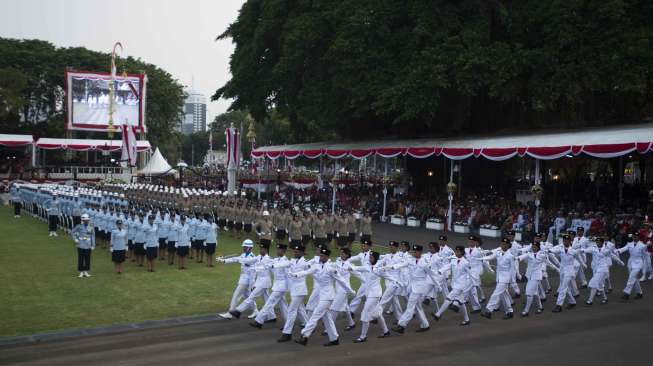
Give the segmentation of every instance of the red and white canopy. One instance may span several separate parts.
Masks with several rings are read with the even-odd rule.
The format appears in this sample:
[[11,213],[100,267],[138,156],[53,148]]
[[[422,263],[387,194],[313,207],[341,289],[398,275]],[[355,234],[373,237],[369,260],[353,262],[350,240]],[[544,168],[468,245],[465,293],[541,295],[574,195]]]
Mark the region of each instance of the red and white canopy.
[[0,134],[0,145],[8,147],[14,147],[25,146],[33,144],[34,140],[32,135],[28,135],[6,134]]
[[390,141],[376,141],[352,143],[328,143],[324,142],[293,145],[285,145],[262,147],[252,151],[252,157],[275,159],[282,157],[293,159],[302,156],[313,159],[324,156],[334,159],[349,157],[360,159],[374,154],[386,158],[406,155],[416,158],[423,158],[442,155],[449,159],[460,160],[472,157],[483,157],[496,161],[506,160],[516,156],[522,157],[526,155],[539,159],[548,160],[560,158],[566,155],[575,156],[582,154],[600,158],[610,158],[628,154],[635,151],[644,154],[653,149],[653,123],[646,124],[550,133],[538,133],[518,135],[468,138],[400,140]]
[[[72,139],[50,138],[41,138],[36,142],[36,146],[41,149],[51,150],[58,149],[81,151],[96,150],[113,152],[121,150],[122,146],[122,140],[105,140],[83,139]],[[140,152],[147,151],[151,149],[150,143],[145,140],[137,141],[137,151]]]

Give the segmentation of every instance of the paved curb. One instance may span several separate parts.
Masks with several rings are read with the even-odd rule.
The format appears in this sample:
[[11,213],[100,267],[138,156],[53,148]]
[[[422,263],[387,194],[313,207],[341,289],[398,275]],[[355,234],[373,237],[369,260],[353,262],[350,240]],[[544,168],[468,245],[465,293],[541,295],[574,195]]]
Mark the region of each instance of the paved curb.
[[120,324],[90,328],[65,331],[38,333],[30,335],[13,337],[0,337],[0,347],[27,344],[64,339],[66,338],[112,334],[140,330],[159,328],[170,326],[192,324],[206,322],[217,321],[221,318],[214,314],[204,314],[206,315],[187,316],[158,320],[150,320],[137,323]]

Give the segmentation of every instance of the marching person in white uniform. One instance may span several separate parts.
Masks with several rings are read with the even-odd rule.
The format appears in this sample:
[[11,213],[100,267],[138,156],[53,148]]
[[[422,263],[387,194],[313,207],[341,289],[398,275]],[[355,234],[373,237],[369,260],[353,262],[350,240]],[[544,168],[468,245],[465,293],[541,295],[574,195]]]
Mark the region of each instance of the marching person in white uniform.
[[[261,242],[259,245],[259,255],[255,257],[257,260],[253,265],[255,276],[254,284],[249,296],[234,309],[229,311],[232,316],[239,319],[241,314],[250,308],[254,310],[250,318],[254,318],[258,315],[256,299],[261,298],[264,302],[267,301],[269,295],[268,292],[272,285],[272,275],[269,266],[274,261],[268,256],[269,246],[268,242]],[[276,317],[272,317],[269,321],[276,321]],[[273,311],[271,315],[275,315]]]
[[644,270],[644,261],[646,257],[647,246],[640,239],[629,243],[616,251],[620,254],[627,252],[629,253],[628,267],[629,275],[626,285],[623,291],[622,299],[626,301],[628,300],[633,290],[636,292],[636,299],[641,299],[643,295],[639,280],[641,274]]
[[563,247],[557,246],[551,249],[550,252],[560,255],[560,282],[558,290],[558,295],[555,308],[554,307],[553,312],[561,312],[563,303],[567,300],[567,309],[571,309],[575,307],[576,303],[572,287],[575,282],[575,277],[578,271],[577,267],[579,260],[579,252],[571,247],[571,236],[568,234],[563,234]]
[[[305,326],[301,332],[301,338],[294,341],[301,345],[306,345],[309,338],[317,325],[318,321],[322,320],[329,340],[324,346],[334,346],[339,344],[339,337],[333,320],[332,313],[328,310],[335,297],[334,280],[346,287],[348,286],[339,275],[337,270],[333,266],[329,259],[331,252],[327,247],[320,250],[320,259],[319,264],[314,265],[307,270],[290,274],[291,277],[300,278],[311,274],[320,287],[319,302]],[[353,289],[349,288],[349,293],[354,293]]]
[[395,241],[391,241],[389,244],[389,253],[381,256],[380,265],[386,268],[386,270],[391,277],[396,280],[385,279],[385,290],[380,301],[380,305],[384,310],[387,305],[392,305],[392,312],[395,318],[396,322],[398,322],[402,313],[401,305],[398,298],[404,286],[401,281],[401,269],[394,269],[394,266],[404,260],[403,255],[398,251],[399,243]]
[[591,306],[596,295],[600,290],[602,298],[601,304],[605,304],[609,301],[605,289],[606,280],[609,276],[609,270],[613,260],[622,266],[624,266],[624,264],[617,255],[615,251],[604,244],[604,237],[597,237],[595,240],[595,246],[589,246],[583,251],[586,253],[592,255],[592,261],[593,275],[589,282],[590,292],[589,296],[586,302],[586,306]]
[[[515,268],[514,264],[515,260],[511,250],[511,243],[509,239],[502,238],[500,249],[493,252],[489,255],[479,259],[483,261],[487,261],[496,259],[496,287],[490,298],[485,311],[480,314],[490,320],[492,312],[498,310],[503,306],[504,312],[504,319],[509,319],[513,317],[513,310],[509,293],[508,288],[513,278]],[[472,271],[473,274],[473,266]]]
[[548,253],[541,250],[541,243],[537,240],[530,246],[530,250],[526,251],[517,258],[521,261],[527,261],[527,266],[526,275],[528,279],[525,290],[527,300],[524,308],[521,313],[522,318],[528,316],[534,300],[536,298],[536,306],[537,304],[536,314],[541,314],[543,311],[542,301],[543,291],[541,291],[541,282],[547,266],[554,268],[555,270],[559,272],[558,268],[550,262]]
[[[353,272],[354,276],[356,276],[361,282],[360,286],[357,291],[355,297],[350,301],[349,305],[351,313],[355,313],[362,302],[366,292],[366,288],[365,277],[360,274],[356,272]],[[350,263],[358,263],[361,265],[365,265],[369,263],[369,257],[371,253],[372,242],[368,240],[364,240],[362,243],[362,251],[356,255],[351,257],[349,260]]]
[[469,301],[472,308],[472,313],[480,312],[481,306],[479,304],[485,302],[485,294],[481,286],[481,276],[484,270],[484,261],[483,257],[487,254],[484,250],[479,247],[479,238],[474,235],[470,235],[468,238],[468,248],[465,249],[465,257],[471,266],[471,275],[472,287],[473,287]]
[[297,277],[293,274],[307,270],[310,266],[309,262],[304,257],[304,247],[299,243],[293,247],[293,258],[289,260],[287,267],[288,288],[291,301],[288,307],[287,314],[281,337],[276,342],[287,342],[292,340],[292,331],[297,317],[299,317],[302,327],[307,323],[308,319],[304,303],[304,299],[308,292],[307,289],[305,277]]
[[[277,250],[275,258],[265,263],[261,261],[256,267],[257,273],[261,270],[265,270],[272,271],[274,278],[271,294],[267,299],[263,307],[258,313],[255,319],[250,325],[260,329],[265,322],[276,322],[275,307],[279,305],[283,318],[287,320],[287,305],[284,298],[288,288],[288,280],[286,270],[289,266],[290,262],[285,255],[287,247],[285,244],[277,244]],[[260,270],[258,267],[262,267]]]
[[229,311],[218,315],[221,317],[227,319],[233,318],[233,315],[229,312],[235,310],[241,298],[246,298],[249,294],[255,278],[255,271],[254,266],[259,259],[251,252],[254,244],[253,241],[249,239],[245,239],[242,244],[243,252],[242,254],[236,257],[226,258],[221,257],[217,259],[217,263],[226,263],[224,264],[239,263],[241,266],[241,271],[238,283],[231,300]]
[[422,304],[424,297],[428,290],[428,284],[427,280],[430,276],[431,270],[429,262],[422,257],[423,246],[419,245],[413,245],[413,258],[407,259],[402,262],[392,266],[391,269],[408,268],[409,278],[409,295],[406,307],[397,324],[392,330],[399,333],[404,333],[406,327],[415,314],[420,322],[420,328],[416,332],[424,332],[429,330],[430,326],[423,309]]
[[[348,301],[348,297],[349,293],[347,288],[336,282],[335,286],[336,292],[334,300],[329,310],[331,310],[334,321],[337,319],[338,313],[343,313],[347,322],[347,326],[343,330],[348,331],[355,328],[355,323],[352,316]],[[350,274],[351,266],[349,259],[351,256],[351,250],[345,246],[340,249],[340,257],[336,259],[334,266],[342,278],[346,283],[350,284]]]
[[466,326],[470,324],[468,312],[465,303],[472,289],[472,283],[470,278],[471,274],[471,266],[468,261],[464,258],[465,250],[464,246],[457,246],[454,252],[455,256],[453,259],[439,270],[440,274],[444,276],[451,274],[452,288],[440,309],[434,316],[435,321],[439,321],[443,313],[450,307],[453,311],[458,312],[462,309],[464,319],[459,325]]
[[360,317],[361,323],[361,334],[353,343],[359,343],[366,342],[370,322],[377,320],[383,333],[377,338],[384,338],[390,336],[379,302],[382,296],[381,278],[388,276],[383,267],[377,265],[380,257],[379,252],[371,252],[369,256],[369,263],[361,266],[355,266],[350,264],[350,271],[361,273],[365,280],[366,285],[365,294],[365,303]]

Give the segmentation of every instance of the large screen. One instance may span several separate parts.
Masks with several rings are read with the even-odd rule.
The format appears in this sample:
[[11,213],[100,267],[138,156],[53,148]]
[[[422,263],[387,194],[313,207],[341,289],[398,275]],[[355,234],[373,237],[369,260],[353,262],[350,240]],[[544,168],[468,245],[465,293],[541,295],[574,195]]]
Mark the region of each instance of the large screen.
[[[74,71],[66,70],[65,77],[66,82],[67,124],[67,129],[80,130],[107,131],[109,124],[109,116],[111,108],[110,95],[111,74],[107,73]],[[116,75],[113,82],[113,127],[118,129],[125,124],[135,127],[141,132],[145,132],[145,96],[147,77],[142,74],[132,74],[128,75]]]

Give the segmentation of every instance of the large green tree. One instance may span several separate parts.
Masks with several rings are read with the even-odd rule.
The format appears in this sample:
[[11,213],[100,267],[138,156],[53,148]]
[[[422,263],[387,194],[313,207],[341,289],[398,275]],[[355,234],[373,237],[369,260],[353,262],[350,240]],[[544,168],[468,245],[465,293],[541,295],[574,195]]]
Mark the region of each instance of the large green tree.
[[214,94],[213,99],[233,98],[232,110],[248,110],[257,121],[263,121],[273,111],[288,119],[291,128],[284,142],[319,140],[334,136],[356,139],[397,136],[408,137],[477,133],[509,129],[572,127],[637,122],[653,115],[653,2],[646,0],[518,0],[419,0],[406,2],[393,0],[247,0],[241,9],[238,18],[218,39],[231,38],[236,46],[230,62],[232,78]]
[[[48,42],[37,40],[21,40],[0,38],[0,131],[15,133],[30,133],[36,136],[62,137],[64,133],[64,70],[68,68],[91,71],[107,71],[110,64],[110,54],[92,51],[81,47],[71,48],[59,48]],[[129,57],[118,61],[119,72],[136,73],[144,73],[148,75],[147,93],[146,120],[148,129],[147,138],[152,144],[175,157],[180,139],[176,133],[172,132],[180,119],[185,96],[181,85],[167,72],[142,60]],[[80,133],[89,137],[106,138],[106,134]]]

